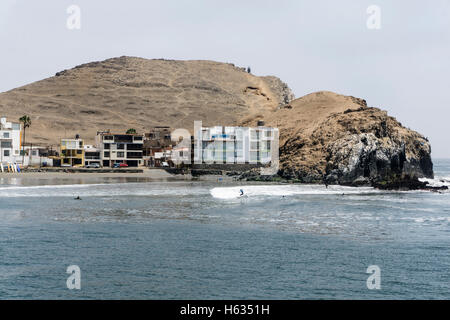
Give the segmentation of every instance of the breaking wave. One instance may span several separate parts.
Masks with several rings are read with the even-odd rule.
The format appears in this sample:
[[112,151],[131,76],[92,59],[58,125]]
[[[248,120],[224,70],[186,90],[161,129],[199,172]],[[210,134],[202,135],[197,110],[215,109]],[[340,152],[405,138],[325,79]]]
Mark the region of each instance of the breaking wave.
[[381,193],[383,192],[369,187],[356,187],[334,186],[330,186],[327,188],[322,185],[245,185],[247,186],[224,187],[217,187],[210,190],[210,194],[215,198],[222,199],[232,199],[241,198],[240,191],[242,189],[245,197],[274,196],[278,197],[300,195],[329,195],[352,194],[360,194]]
[[196,188],[186,187],[179,187],[176,182],[170,182],[170,185],[161,183],[157,184],[153,183],[120,183],[98,184],[81,184],[59,185],[25,186],[0,187],[0,198],[31,197],[73,197],[74,195],[82,197],[89,197],[128,196],[183,196],[198,193]]
[[442,177],[437,176],[433,179],[425,178],[420,178],[419,180],[423,182],[428,182],[428,185],[432,187],[437,187],[446,186],[450,187],[450,176],[446,176]]

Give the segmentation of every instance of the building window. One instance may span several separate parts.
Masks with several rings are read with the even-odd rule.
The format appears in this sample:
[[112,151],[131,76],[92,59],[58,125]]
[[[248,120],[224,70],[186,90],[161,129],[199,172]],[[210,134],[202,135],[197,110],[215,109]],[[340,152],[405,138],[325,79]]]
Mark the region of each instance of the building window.
[[4,138],[9,138],[10,137],[9,132],[4,132],[3,135]]
[[124,146],[126,145],[123,144],[117,144],[117,149],[120,150],[124,150]]
[[141,150],[143,149],[143,145],[141,144],[127,144],[127,150]]
[[5,157],[9,157],[10,155],[10,151],[8,150],[4,150],[4,155]]
[[1,148],[12,148],[12,143],[8,141],[2,141],[0,145],[1,145]]
[[104,157],[110,157],[110,152],[108,151],[109,152],[104,152]]
[[117,152],[117,157],[123,158],[124,156],[124,152]]
[[104,145],[104,149],[110,149],[110,144],[109,143],[105,143]]
[[142,152],[127,152],[127,158],[133,159],[137,159],[138,158],[142,159]]
[[77,150],[77,154],[80,155],[82,154],[82,150]]

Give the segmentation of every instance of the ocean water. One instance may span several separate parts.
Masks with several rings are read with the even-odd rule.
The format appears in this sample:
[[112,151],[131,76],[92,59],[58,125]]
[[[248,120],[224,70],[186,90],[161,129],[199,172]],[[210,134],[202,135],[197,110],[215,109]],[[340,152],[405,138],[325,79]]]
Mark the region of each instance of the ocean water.
[[[85,180],[69,177],[61,179],[0,178],[0,299],[450,299],[450,193],[377,191],[371,188],[356,188],[333,186],[207,182],[152,181],[146,179],[102,178]],[[450,184],[450,160],[435,160],[435,184]],[[66,285],[68,265],[78,265],[81,271],[81,290],[69,290]],[[370,264],[380,267],[381,289],[369,290],[366,283],[369,274],[365,272]],[[239,196],[239,189],[244,189],[244,197]]]

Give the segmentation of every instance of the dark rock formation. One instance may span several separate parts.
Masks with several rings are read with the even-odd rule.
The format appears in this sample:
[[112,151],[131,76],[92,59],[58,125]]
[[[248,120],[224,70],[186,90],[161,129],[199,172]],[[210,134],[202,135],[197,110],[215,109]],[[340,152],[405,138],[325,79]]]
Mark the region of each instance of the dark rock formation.
[[393,139],[381,139],[376,137],[374,133],[362,133],[347,136],[333,142],[328,145],[328,163],[324,179],[328,183],[335,183],[353,185],[364,185],[376,183],[383,181],[393,181],[399,178],[410,180],[424,177],[433,178],[433,166],[430,155],[431,149],[428,142],[422,141],[416,152],[409,154],[406,151],[406,141],[401,141]]

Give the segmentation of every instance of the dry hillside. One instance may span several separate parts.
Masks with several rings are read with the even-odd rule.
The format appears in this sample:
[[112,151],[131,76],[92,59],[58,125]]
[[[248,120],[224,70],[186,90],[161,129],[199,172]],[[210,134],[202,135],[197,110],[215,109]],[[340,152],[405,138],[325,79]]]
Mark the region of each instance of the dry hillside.
[[46,144],[57,144],[62,137],[71,137],[78,133],[90,143],[98,130],[110,129],[116,132],[124,132],[129,128],[134,128],[139,132],[143,132],[151,126],[168,125],[174,128],[193,128],[193,120],[202,120],[205,125],[231,125],[239,123],[243,117],[257,117],[258,113],[289,103],[293,96],[288,87],[276,77],[258,77],[248,73],[242,68],[238,68],[231,64],[208,61],[190,61],[152,60],[130,57],[121,57],[81,65],[69,70],[58,72],[55,76],[0,94],[0,114],[14,120],[26,113],[32,118],[32,125],[28,131],[28,141]]

